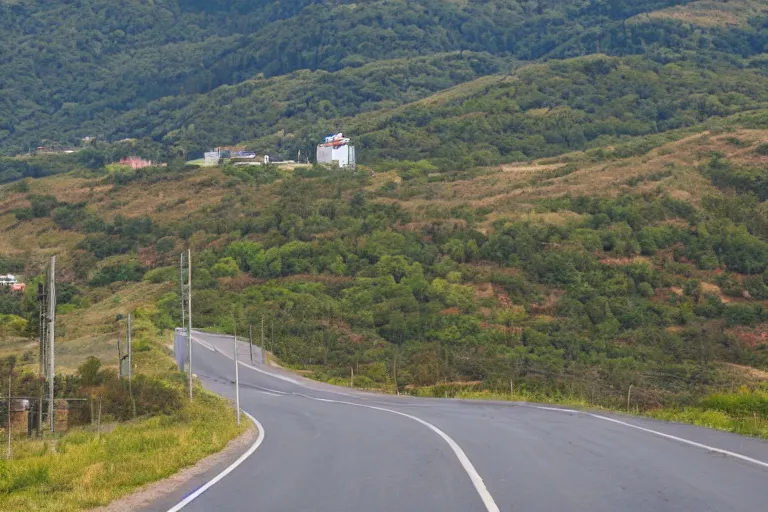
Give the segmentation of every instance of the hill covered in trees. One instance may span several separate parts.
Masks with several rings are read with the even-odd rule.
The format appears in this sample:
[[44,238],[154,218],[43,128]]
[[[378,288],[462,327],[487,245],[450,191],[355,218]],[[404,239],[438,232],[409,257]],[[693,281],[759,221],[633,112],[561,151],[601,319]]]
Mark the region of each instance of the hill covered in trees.
[[[13,154],[44,143],[74,144],[86,135],[113,141],[127,137],[151,137],[183,154],[198,153],[211,145],[271,136],[273,143],[284,128],[323,119],[322,129],[339,117],[409,102],[478,75],[501,72],[517,61],[560,59],[596,53],[615,55],[638,54],[660,64],[682,61],[727,63],[737,68],[759,66],[768,35],[762,10],[750,2],[750,16],[735,23],[692,24],[686,21],[689,12],[711,12],[697,2],[600,0],[456,2],[381,0],[359,4],[341,1],[330,4],[298,0],[276,4],[272,2],[167,0],[160,2],[118,2],[111,0],[55,3],[29,0],[0,3],[0,73],[3,93],[0,99],[0,149]],[[323,95],[299,93],[308,103],[330,101],[332,105],[311,106],[321,111],[305,117],[297,104],[285,109],[279,93],[316,85]],[[248,95],[253,101],[241,101],[250,113],[240,118],[225,108]],[[278,91],[271,107],[255,99],[261,88]],[[335,103],[322,84],[334,84],[344,100]],[[437,56],[453,52],[475,52],[465,64],[463,53],[449,58]],[[332,74],[291,74],[297,70],[324,71]],[[391,69],[396,78],[381,81],[381,75]],[[223,106],[223,112],[211,112],[209,105]],[[257,129],[249,129],[252,119],[259,117]],[[192,117],[177,111],[206,114]],[[401,60],[416,59],[410,67]]]
[[[569,154],[527,164],[441,172],[430,162],[401,161],[373,175],[308,167],[290,171],[228,167],[217,169],[152,168],[136,171],[81,167],[61,175],[6,184],[0,190],[3,263],[34,281],[48,254],[58,253],[61,289],[61,362],[73,368],[82,354],[112,355],[109,318],[129,307],[160,330],[178,324],[178,253],[187,246],[193,249],[196,325],[229,333],[265,322],[266,346],[282,364],[312,372],[316,378],[343,383],[353,366],[358,386],[443,395],[464,388],[498,392],[512,385],[525,396],[570,397],[610,406],[625,404],[628,385],[633,385],[633,407],[703,406],[738,415],[739,402],[712,400],[710,393],[759,386],[755,376],[768,367],[768,347],[764,335],[768,319],[768,217],[765,167],[768,131],[746,127],[764,122],[765,111],[753,111],[705,132],[669,131],[669,144],[645,136],[630,141],[636,155],[622,156],[622,145]],[[25,299],[1,301],[4,330],[21,334],[36,329],[33,285]],[[757,433],[765,422],[751,417],[739,427]]]

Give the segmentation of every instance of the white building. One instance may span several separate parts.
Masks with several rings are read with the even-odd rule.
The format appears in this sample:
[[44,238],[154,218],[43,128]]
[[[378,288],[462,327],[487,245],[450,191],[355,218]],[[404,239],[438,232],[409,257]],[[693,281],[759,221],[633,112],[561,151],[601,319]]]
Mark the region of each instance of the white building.
[[356,164],[355,147],[350,145],[349,146],[350,138],[344,138],[342,133],[326,137],[324,143],[317,146],[317,163],[335,165],[341,168],[355,168]]
[[11,274],[6,274],[8,275],[0,275],[0,286],[12,286],[16,284],[17,284],[17,280],[15,276]]
[[212,152],[204,152],[204,166],[215,166],[219,165],[222,155],[219,151]]

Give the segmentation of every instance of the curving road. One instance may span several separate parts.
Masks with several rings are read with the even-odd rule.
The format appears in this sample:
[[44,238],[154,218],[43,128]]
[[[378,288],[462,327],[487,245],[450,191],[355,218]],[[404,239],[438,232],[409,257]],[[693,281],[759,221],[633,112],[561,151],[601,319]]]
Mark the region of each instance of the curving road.
[[[369,394],[310,381],[281,370],[248,361],[248,345],[240,343],[240,406],[263,424],[265,437],[258,450],[219,482],[184,507],[183,511],[253,511],[279,512],[412,511],[479,512],[488,511],[674,511],[768,511],[768,442],[691,426],[514,403],[427,399]],[[196,374],[208,389],[233,399],[233,339],[196,332],[193,358]],[[155,503],[146,510],[167,511],[223,468],[218,468]],[[261,360],[260,352],[254,348],[256,362]]]

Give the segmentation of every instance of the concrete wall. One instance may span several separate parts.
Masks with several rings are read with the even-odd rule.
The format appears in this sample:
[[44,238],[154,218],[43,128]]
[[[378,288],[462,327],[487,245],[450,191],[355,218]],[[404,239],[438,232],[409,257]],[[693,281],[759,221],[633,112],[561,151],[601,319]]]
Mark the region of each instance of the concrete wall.
[[331,147],[327,147],[317,146],[317,162],[322,164],[337,165],[342,168],[349,167],[355,168],[356,163],[354,146],[345,145],[337,148]]

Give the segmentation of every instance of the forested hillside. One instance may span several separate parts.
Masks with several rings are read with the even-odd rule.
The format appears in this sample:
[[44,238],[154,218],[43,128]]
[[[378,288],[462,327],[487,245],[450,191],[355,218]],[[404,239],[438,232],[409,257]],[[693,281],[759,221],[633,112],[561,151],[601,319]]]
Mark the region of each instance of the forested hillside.
[[[747,65],[741,59],[762,53],[767,40],[761,8],[752,6],[753,16],[736,24],[694,26],[679,20],[687,2],[663,0],[604,0],[455,2],[380,0],[365,3],[337,2],[330,4],[305,1],[274,2],[177,0],[124,2],[108,0],[51,3],[40,0],[0,1],[0,149],[13,154],[44,143],[74,144],[83,137],[94,136],[111,140],[150,135],[160,142],[167,133],[200,130],[225,143],[232,141],[232,126],[211,115],[193,119],[162,111],[188,105],[217,104],[217,99],[229,97],[226,89],[209,98],[199,98],[223,85],[234,85],[262,74],[268,78],[302,69],[336,71],[394,58],[410,58],[457,51],[483,52],[510,60],[565,58],[600,52],[614,55],[641,54],[660,63],[682,60],[701,61],[727,61],[738,67]],[[368,74],[347,75],[354,93],[347,96],[364,111],[383,99],[402,103],[434,91],[421,87],[395,98],[375,90],[366,95]],[[185,152],[202,150],[213,142],[193,134],[182,142]],[[434,83],[447,85],[474,78],[465,72],[447,76],[439,71]],[[264,118],[291,118],[292,110],[258,110]],[[250,116],[235,120],[235,126],[248,133]],[[681,3],[673,15],[655,15]],[[159,98],[169,98],[146,110],[141,109]],[[338,110],[338,115],[353,115],[349,107]],[[493,70],[473,67],[475,75]],[[268,134],[250,132],[251,138]],[[415,77],[430,76],[416,70]]]
[[[431,163],[401,161],[374,175],[308,167],[290,171],[225,167],[218,169],[150,168],[137,171],[82,167],[53,177],[25,180],[0,187],[1,264],[35,282],[47,255],[59,255],[61,332],[57,360],[72,368],[86,353],[113,358],[111,328],[102,320],[130,307],[159,329],[178,325],[178,253],[187,246],[193,250],[195,325],[232,333],[265,323],[265,345],[282,364],[308,371],[317,378],[343,383],[353,367],[357,386],[443,395],[467,387],[480,391],[517,390],[543,399],[569,396],[610,407],[625,404],[628,385],[633,385],[633,406],[644,408],[697,405],[739,415],[740,403],[711,399],[710,392],[753,388],[768,365],[768,286],[767,131],[738,126],[766,125],[764,110],[728,120],[730,125],[699,133],[669,132],[674,142],[663,144],[652,138],[632,138],[633,147],[658,147],[620,158],[621,145],[527,164],[437,173]],[[37,328],[34,285],[21,300],[3,294],[1,318],[5,335],[26,336]],[[751,418],[737,428],[760,433],[760,422]]]

